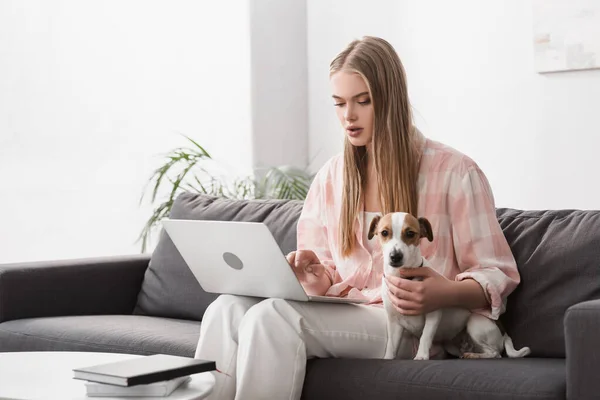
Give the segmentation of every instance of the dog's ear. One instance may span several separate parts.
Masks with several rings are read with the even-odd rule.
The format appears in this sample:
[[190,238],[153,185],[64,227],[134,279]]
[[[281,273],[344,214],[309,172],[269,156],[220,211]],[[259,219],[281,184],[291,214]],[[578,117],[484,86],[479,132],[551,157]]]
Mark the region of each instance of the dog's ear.
[[368,234],[368,239],[371,240],[375,234],[376,232],[377,226],[381,218],[378,214],[377,216],[374,217],[371,222]]
[[420,233],[421,237],[426,237],[430,242],[433,241],[433,233],[432,228],[430,223],[426,218],[422,217],[421,216],[418,220],[420,228]]

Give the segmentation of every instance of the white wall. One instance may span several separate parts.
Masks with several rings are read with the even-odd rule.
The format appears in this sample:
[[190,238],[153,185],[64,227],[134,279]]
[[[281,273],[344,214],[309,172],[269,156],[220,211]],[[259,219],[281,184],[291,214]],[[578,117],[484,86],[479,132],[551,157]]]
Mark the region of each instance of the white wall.
[[310,113],[309,158],[318,155],[316,166],[341,149],[340,132],[330,107],[327,71],[330,59],[352,38],[368,34],[385,37],[395,46],[407,70],[409,90],[417,124],[430,138],[444,142],[471,156],[481,166],[491,182],[498,206],[531,209],[560,208],[597,208],[600,203],[600,187],[593,182],[599,163],[597,154],[600,147],[600,121],[598,114],[600,99],[600,70],[541,75],[533,72],[532,9],[530,1],[510,0],[499,2],[482,2],[477,0],[437,1],[433,0],[377,1],[366,4],[353,0],[343,7],[335,0],[308,0],[308,12]]
[[305,0],[250,0],[251,53],[252,117],[253,152],[254,166],[259,174],[271,166],[291,165],[298,167],[305,167],[307,163],[308,147],[308,132],[307,47],[307,27],[306,4]]
[[0,205],[3,215],[0,225],[0,263],[9,262],[136,253],[141,249],[135,241],[150,211],[148,207],[138,207],[138,201],[146,180],[162,160],[158,155],[185,143],[179,132],[195,138],[234,173],[249,173],[252,169],[251,137],[249,7],[246,1],[201,2],[197,1],[86,1],[2,0],[0,4]]
[[[137,253],[141,245],[135,242],[152,208],[147,204],[137,205],[142,191],[153,170],[163,162],[162,154],[188,143],[180,134],[188,135],[205,147],[230,178],[245,176],[263,168],[282,164],[305,167],[307,162],[307,124],[306,2],[293,0],[231,0],[214,2],[141,0],[89,2],[76,1],[8,0],[0,1],[0,207],[6,214],[0,225],[0,263]],[[148,251],[157,243],[154,235]]]

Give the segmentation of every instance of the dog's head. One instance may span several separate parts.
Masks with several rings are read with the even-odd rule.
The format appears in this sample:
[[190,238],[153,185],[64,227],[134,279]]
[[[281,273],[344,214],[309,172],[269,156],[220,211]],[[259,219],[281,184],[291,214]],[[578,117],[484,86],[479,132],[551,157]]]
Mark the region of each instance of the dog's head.
[[420,267],[422,259],[420,248],[420,242],[422,238],[427,238],[430,242],[434,239],[430,222],[425,217],[417,218],[410,214],[402,212],[388,213],[382,217],[377,216],[373,219],[369,228],[368,237],[370,241],[376,235],[382,246],[384,261],[384,268],[387,270],[393,270],[399,267]]

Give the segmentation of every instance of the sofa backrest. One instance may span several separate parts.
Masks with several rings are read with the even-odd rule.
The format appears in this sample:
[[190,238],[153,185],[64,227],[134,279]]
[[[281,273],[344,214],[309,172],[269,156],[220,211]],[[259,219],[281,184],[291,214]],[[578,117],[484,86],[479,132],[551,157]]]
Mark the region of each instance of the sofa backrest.
[[600,298],[600,211],[565,210],[545,211],[525,211],[510,209],[497,209],[497,215],[501,226],[516,259],[522,282],[507,299],[507,308],[501,319],[517,347],[528,346],[532,349],[532,356],[547,357],[565,357],[565,351],[563,318],[567,308],[580,302]]
[[[563,317],[567,308],[582,301],[600,299],[600,211],[559,210],[555,211],[524,211],[512,209],[497,209],[497,217],[515,257],[521,276],[521,283],[507,299],[507,310],[500,318],[517,347],[530,346],[533,356],[550,357],[565,357]],[[153,254],[143,282],[134,313],[138,314],[197,320],[201,320],[207,306],[215,299],[216,295],[204,292],[166,233],[162,231],[158,244]],[[183,193],[175,200],[170,217],[180,219],[223,220],[263,222],[267,225],[285,254],[296,249],[296,226],[304,202],[285,200],[233,200],[205,195]]]
[[[168,235],[161,229],[159,241],[153,253],[138,296],[134,314],[194,320],[200,321],[207,307],[218,295],[205,292],[200,286]],[[175,199],[169,218],[178,219],[263,222],[267,225],[284,254],[296,249],[296,225],[302,209],[303,202],[290,200],[233,200],[200,194],[183,193]]]

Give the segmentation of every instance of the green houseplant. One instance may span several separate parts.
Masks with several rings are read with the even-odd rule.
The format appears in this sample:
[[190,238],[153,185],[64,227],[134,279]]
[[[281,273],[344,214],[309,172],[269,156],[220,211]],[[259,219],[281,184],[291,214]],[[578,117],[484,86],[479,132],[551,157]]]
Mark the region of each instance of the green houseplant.
[[269,168],[262,178],[251,176],[233,178],[220,175],[215,169],[214,161],[210,155],[202,146],[192,139],[184,135],[189,143],[187,147],[179,147],[172,150],[165,155],[164,163],[153,172],[142,192],[140,205],[148,195],[153,206],[152,213],[146,222],[138,238],[142,245],[142,252],[146,251],[151,235],[162,219],[168,216],[174,201],[180,193],[184,191],[211,195],[235,199],[305,199],[307,193],[314,176],[306,171],[298,168],[287,166],[281,166]]

